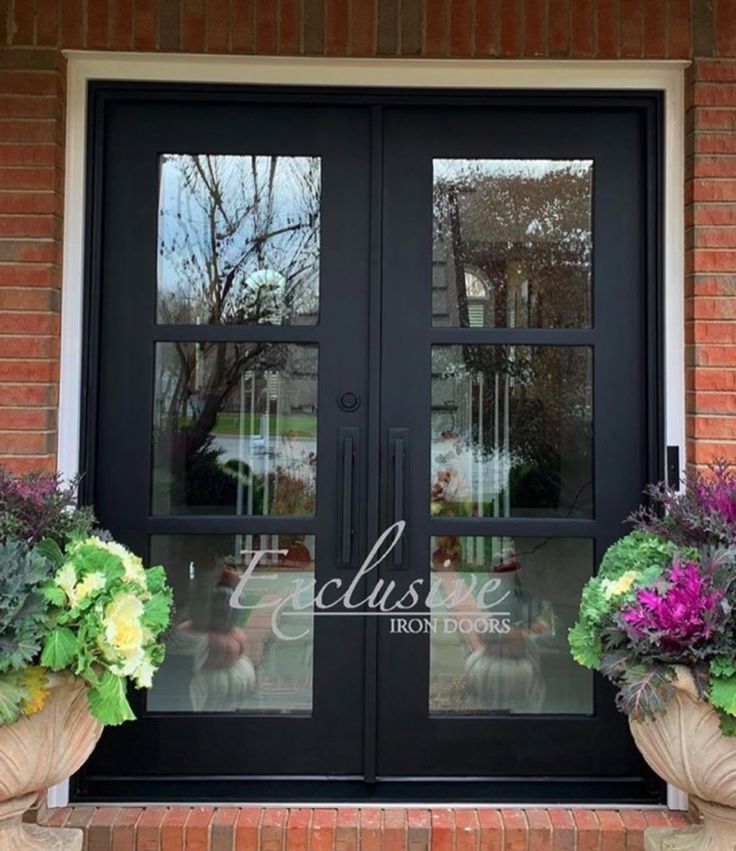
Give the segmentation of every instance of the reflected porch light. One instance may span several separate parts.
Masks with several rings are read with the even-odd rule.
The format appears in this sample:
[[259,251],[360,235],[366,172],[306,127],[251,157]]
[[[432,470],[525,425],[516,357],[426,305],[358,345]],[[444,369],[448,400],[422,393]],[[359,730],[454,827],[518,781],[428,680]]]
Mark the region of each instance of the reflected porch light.
[[284,275],[272,268],[263,268],[253,272],[246,277],[245,284],[252,294],[258,294],[258,300],[259,306],[263,312],[258,317],[258,323],[282,325],[285,305],[286,279]]

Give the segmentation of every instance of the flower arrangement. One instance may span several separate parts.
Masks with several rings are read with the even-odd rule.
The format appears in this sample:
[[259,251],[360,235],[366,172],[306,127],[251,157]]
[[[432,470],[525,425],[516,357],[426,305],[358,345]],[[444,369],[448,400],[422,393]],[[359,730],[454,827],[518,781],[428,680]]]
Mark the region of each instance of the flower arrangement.
[[160,638],[170,622],[171,593],[162,567],[144,569],[141,559],[103,533],[94,531],[94,516],[89,509],[75,509],[75,485],[65,486],[58,477],[29,477],[15,479],[0,471],[0,724],[8,724],[42,709],[55,673],[67,672],[86,682],[90,713],[103,724],[114,725],[134,717],[125,692],[128,679],[141,688],[150,687],[154,672],[163,660],[164,646]]
[[722,462],[703,472],[690,473],[681,492],[662,484],[648,488],[649,504],[631,517],[636,529],[611,546],[604,555],[597,575],[588,581],[583,591],[578,621],[570,631],[569,640],[573,658],[583,666],[602,672],[618,689],[617,706],[634,720],[640,721],[664,712],[674,693],[675,665],[689,668],[701,698],[708,700],[720,715],[722,733],[736,736],[736,571],[736,473]]

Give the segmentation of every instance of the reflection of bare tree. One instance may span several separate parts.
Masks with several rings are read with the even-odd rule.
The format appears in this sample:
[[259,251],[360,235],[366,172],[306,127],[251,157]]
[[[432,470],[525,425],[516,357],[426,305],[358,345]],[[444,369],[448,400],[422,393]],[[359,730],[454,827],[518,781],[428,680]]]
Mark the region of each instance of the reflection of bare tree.
[[318,158],[241,157],[198,155],[168,155],[163,158],[160,236],[160,318],[167,323],[200,322],[215,324],[266,323],[274,324],[291,323],[316,312],[319,240],[320,170]]
[[283,366],[284,350],[267,344],[234,344],[202,343],[195,344],[175,343],[177,361],[172,380],[166,413],[169,424],[190,422],[189,438],[193,447],[202,445],[212,432],[226,399],[240,381],[242,373],[256,363],[259,370],[278,369]]
[[[302,157],[166,155],[162,158],[159,245],[159,320],[168,324],[289,324],[315,322],[318,304],[320,173],[319,158]],[[221,469],[212,437],[218,418],[250,369],[262,374],[281,373],[286,367],[286,348],[267,344],[222,343],[172,343],[164,363],[159,363],[159,431],[157,438],[159,453],[186,471],[185,491],[210,490],[199,497],[212,504],[232,503],[233,475]]]
[[[157,474],[154,479],[164,501],[157,510],[167,512],[165,505],[224,507],[229,511],[247,509],[247,513],[308,514],[314,510],[316,456],[313,443],[302,444],[298,438],[311,436],[309,432],[290,431],[278,417],[290,417],[296,409],[297,427],[309,428],[310,414],[298,414],[302,406],[314,399],[317,354],[316,347],[263,343],[179,343],[160,344],[157,362],[157,404],[154,435]],[[224,450],[222,438],[230,439],[230,460],[220,459]],[[238,452],[231,451],[235,440]],[[253,440],[261,447],[254,451]]]

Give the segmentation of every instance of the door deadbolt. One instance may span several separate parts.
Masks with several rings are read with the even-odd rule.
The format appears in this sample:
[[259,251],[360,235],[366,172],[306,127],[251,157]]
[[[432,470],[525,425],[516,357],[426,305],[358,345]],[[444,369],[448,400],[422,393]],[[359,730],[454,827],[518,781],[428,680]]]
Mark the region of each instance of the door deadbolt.
[[340,395],[338,402],[339,407],[346,412],[352,412],[358,409],[360,405],[360,397],[354,393],[349,391]]

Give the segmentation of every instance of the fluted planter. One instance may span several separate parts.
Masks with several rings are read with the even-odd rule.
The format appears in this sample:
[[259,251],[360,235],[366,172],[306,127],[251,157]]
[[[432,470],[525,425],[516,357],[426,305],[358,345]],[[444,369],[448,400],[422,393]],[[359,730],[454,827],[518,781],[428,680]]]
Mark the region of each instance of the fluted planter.
[[685,667],[678,667],[674,696],[664,714],[643,722],[629,722],[636,743],[648,765],[662,778],[688,793],[696,804],[702,816],[702,824],[680,829],[648,829],[645,844],[648,851],[731,851],[736,848],[736,737],[725,737],[720,731],[718,714],[708,702],[700,699],[691,675]]
[[44,707],[37,714],[0,728],[0,851],[43,849],[82,849],[82,834],[80,830],[47,828],[22,822],[23,815],[33,804],[41,791],[63,780],[78,770],[92,752],[102,732],[102,725],[89,714],[85,684],[68,674],[52,677],[50,692]]

